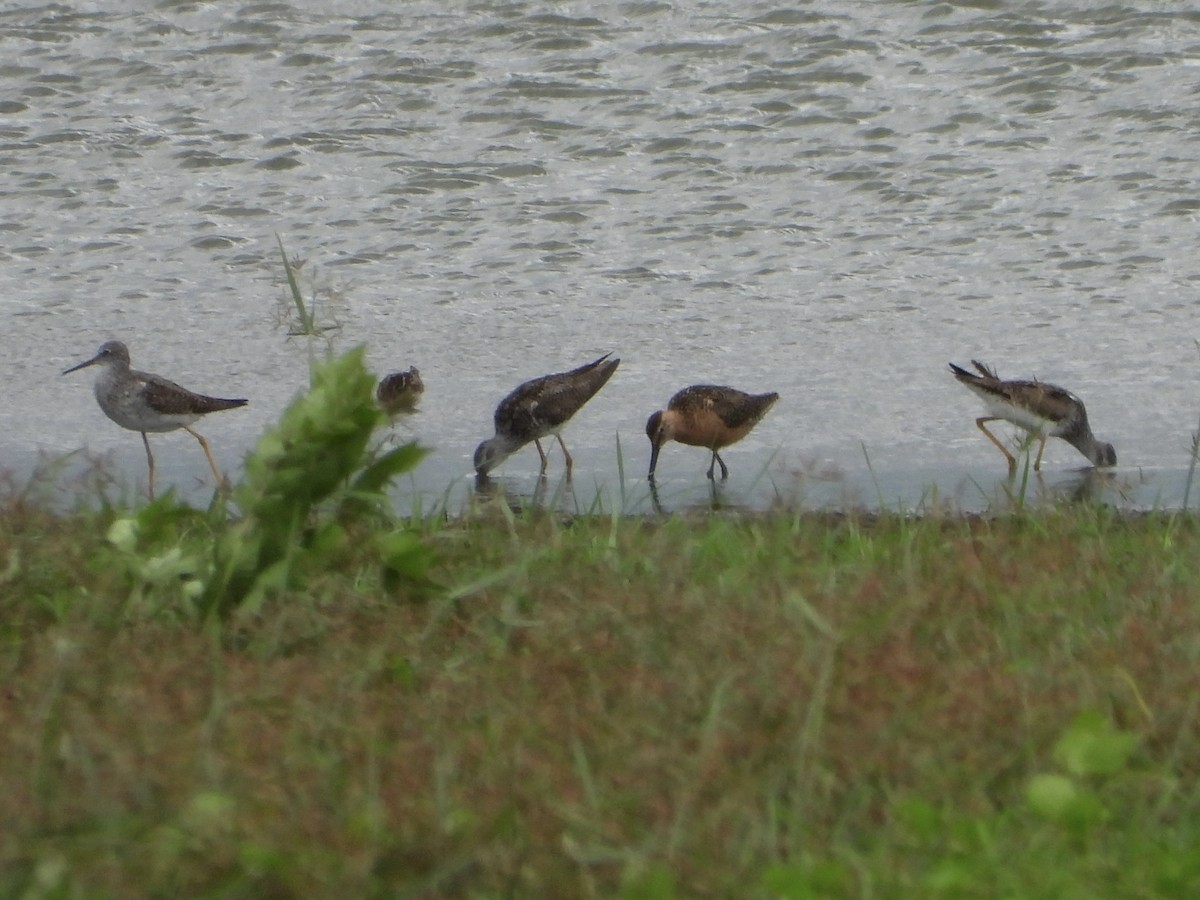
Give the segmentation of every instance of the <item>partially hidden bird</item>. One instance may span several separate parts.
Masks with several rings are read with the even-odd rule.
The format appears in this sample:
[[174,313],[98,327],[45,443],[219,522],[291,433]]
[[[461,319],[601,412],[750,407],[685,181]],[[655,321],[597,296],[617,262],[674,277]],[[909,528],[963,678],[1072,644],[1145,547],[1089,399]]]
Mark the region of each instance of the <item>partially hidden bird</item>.
[[390,374],[383,378],[378,385],[376,393],[376,400],[382,408],[390,413],[410,411],[414,409],[417,400],[424,391],[425,387],[418,369],[412,365],[407,371],[398,371]]
[[94,388],[96,399],[103,412],[121,427],[141,433],[147,456],[149,471],[149,497],[154,498],[155,464],[146,433],[167,432],[182,428],[198,440],[207,458],[219,488],[224,487],[226,483],[216,464],[207,441],[189,426],[205,415],[213,412],[244,406],[248,401],[244,399],[222,399],[194,393],[163,377],[131,369],[129,351],[124,343],[113,340],[103,344],[95,356],[64,371],[64,375],[92,366],[101,367]]

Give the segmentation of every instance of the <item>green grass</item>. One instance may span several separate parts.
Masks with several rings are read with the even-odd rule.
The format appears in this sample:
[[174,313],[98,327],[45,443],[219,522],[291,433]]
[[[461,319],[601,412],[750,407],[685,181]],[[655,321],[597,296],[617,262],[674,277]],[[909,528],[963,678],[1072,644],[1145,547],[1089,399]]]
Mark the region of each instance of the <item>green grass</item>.
[[[116,564],[109,528],[129,514],[115,509],[61,515],[12,498],[0,520],[0,792],[8,799],[0,843],[2,896],[825,897],[1176,897],[1200,895],[1200,745],[1197,740],[1200,669],[1200,529],[1190,517],[1122,516],[1088,507],[993,519],[793,516],[651,520],[481,514],[464,522],[423,522],[412,535],[434,558],[425,587],[395,575],[374,539],[380,523],[352,517],[302,581],[278,586],[250,612],[207,628],[178,593]],[[219,542],[226,528],[203,512],[177,512],[170,528]]]

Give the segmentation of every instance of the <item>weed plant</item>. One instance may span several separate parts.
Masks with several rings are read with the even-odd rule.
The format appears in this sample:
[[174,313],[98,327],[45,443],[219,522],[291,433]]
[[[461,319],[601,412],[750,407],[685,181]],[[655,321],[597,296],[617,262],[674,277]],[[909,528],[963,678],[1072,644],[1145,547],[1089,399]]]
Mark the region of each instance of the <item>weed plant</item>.
[[[375,378],[363,366],[363,352],[360,348],[314,368],[311,389],[293,403],[276,426],[266,433],[246,461],[244,478],[233,494],[241,515],[238,521],[215,539],[212,574],[203,591],[201,609],[205,616],[225,617],[235,610],[254,611],[268,592],[292,585],[298,561],[309,570],[321,564],[347,539],[345,522],[364,518],[382,520],[386,506],[386,489],[394,477],[413,469],[424,453],[414,443],[406,444],[371,459],[367,454],[369,440],[386,418],[374,401]],[[413,571],[423,566],[415,538],[405,531],[388,533],[377,542],[395,571]],[[330,504],[332,514],[314,522],[313,513],[321,504]]]
[[287,314],[287,300],[296,315],[287,332],[291,336],[316,337],[337,329],[337,324],[324,324],[318,319],[319,299],[322,293],[314,277],[311,284],[310,299],[306,303],[300,281],[300,273],[304,263],[299,258],[289,259],[280,236],[276,234],[277,241],[287,286],[287,293],[284,303],[284,312],[280,317],[285,321],[291,320],[291,316]]

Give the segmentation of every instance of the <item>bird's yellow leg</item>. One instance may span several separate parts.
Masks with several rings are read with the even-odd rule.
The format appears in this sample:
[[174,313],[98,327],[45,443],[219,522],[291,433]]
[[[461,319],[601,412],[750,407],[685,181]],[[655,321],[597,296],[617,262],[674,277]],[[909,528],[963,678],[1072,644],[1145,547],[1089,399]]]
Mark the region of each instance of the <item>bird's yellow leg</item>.
[[227,485],[223,476],[220,472],[216,464],[208,444],[204,437],[188,426],[183,427],[190,434],[198,440],[206,456],[215,477],[218,490],[226,489]]
[[986,426],[987,422],[997,421],[999,417],[981,417],[976,419],[977,426],[998,449],[1000,450],[1007,460],[1010,471],[1016,470],[1016,459]]

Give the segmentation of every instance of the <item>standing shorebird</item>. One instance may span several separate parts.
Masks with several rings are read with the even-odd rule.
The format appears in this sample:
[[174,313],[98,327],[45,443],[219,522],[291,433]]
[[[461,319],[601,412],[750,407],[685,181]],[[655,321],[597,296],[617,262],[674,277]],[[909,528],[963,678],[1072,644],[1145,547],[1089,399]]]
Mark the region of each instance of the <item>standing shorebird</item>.
[[413,366],[406,371],[399,371],[391,374],[382,379],[377,387],[376,398],[380,406],[390,413],[412,411],[417,400],[424,390],[424,385],[417,368]]
[[495,436],[482,442],[474,453],[474,466],[479,476],[484,477],[505,459],[530,441],[534,442],[541,458],[540,474],[545,474],[547,459],[539,440],[553,433],[565,454],[567,478],[571,477],[573,460],[561,438],[560,430],[609,380],[619,364],[619,359],[608,360],[608,353],[597,360],[566,372],[547,375],[521,384],[500,402],[494,414]]
[[976,418],[976,425],[1004,455],[1008,462],[1010,474],[1016,470],[1017,460],[986,426],[989,421],[1006,420],[1031,433],[1040,443],[1034,467],[1039,472],[1047,437],[1060,437],[1076,448],[1096,466],[1115,466],[1118,460],[1112,444],[1097,441],[1091,430],[1083,402],[1072,393],[1060,387],[1035,380],[1000,380],[992,368],[972,359],[977,375],[950,362],[952,374],[982,399],[990,415]]
[[160,376],[131,369],[129,350],[120,341],[107,341],[94,357],[64,371],[64,375],[94,365],[102,366],[94,388],[96,398],[103,412],[121,427],[141,433],[147,455],[149,470],[149,497],[154,498],[155,464],[147,437],[148,432],[167,432],[182,428],[197,439],[205,453],[219,488],[225,484],[206,440],[189,426],[207,413],[244,406],[247,399],[220,399],[194,393]]
[[711,450],[712,458],[707,473],[708,479],[714,479],[714,466],[720,465],[722,481],[728,479],[728,468],[717,451],[745,437],[779,398],[776,392],[753,395],[727,386],[695,385],[680,390],[669,401],[666,409],[654,412],[647,421],[646,432],[651,442],[652,450],[648,477],[653,481],[660,448],[670,440]]

